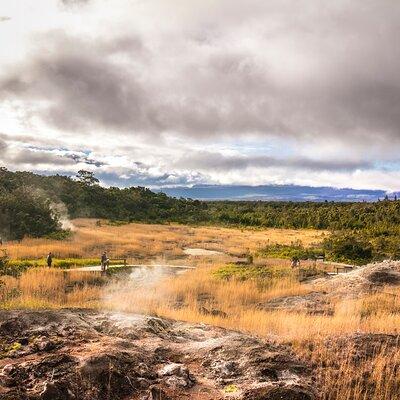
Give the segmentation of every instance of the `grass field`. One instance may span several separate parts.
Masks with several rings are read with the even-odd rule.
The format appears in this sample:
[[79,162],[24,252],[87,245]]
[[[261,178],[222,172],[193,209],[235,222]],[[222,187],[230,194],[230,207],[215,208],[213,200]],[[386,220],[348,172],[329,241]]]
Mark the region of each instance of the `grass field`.
[[310,315],[305,312],[271,311],[260,309],[258,305],[276,297],[304,295],[313,288],[298,282],[295,271],[289,269],[286,262],[276,262],[267,267],[268,273],[261,277],[257,275],[223,277],[219,271],[227,269],[225,265],[205,265],[181,275],[162,281],[151,278],[137,286],[133,275],[128,279],[110,279],[95,273],[54,269],[28,269],[20,278],[2,277],[4,283],[0,290],[0,299],[2,308],[39,308],[84,307],[131,312],[138,312],[197,323],[201,322],[250,333],[292,345],[295,352],[314,366],[317,380],[321,386],[321,398],[325,400],[395,400],[400,388],[400,378],[397,372],[400,365],[400,350],[383,348],[376,354],[355,356],[352,340],[346,338],[358,333],[396,333],[400,324],[400,289],[393,289],[394,296],[375,294],[352,300],[336,300],[331,304],[335,309],[334,315]]
[[[188,271],[182,275],[161,279],[157,269],[150,269],[151,273],[140,276],[134,273],[123,278],[102,276],[97,272],[66,271],[59,268],[30,268],[18,278],[1,277],[0,304],[1,308],[39,308],[88,307],[98,309],[145,313],[173,319],[206,323],[270,338],[292,346],[296,353],[313,365],[323,400],[395,400],[400,390],[400,349],[382,349],[377,353],[355,356],[351,337],[360,333],[397,333],[400,325],[400,289],[393,287],[391,297],[384,294],[372,294],[352,299],[333,298],[330,305],[335,312],[331,315],[316,315],[305,312],[282,310],[267,310],[260,306],[272,299],[288,296],[301,296],[313,291],[313,286],[298,281],[298,272],[291,269],[289,260],[256,259],[252,266],[239,266],[228,264],[219,257],[211,258],[201,257],[196,260],[197,269]],[[306,247],[321,240],[323,233],[314,231],[268,230],[242,230],[225,228],[130,224],[121,226],[111,226],[91,220],[75,220],[75,235],[70,240],[59,242],[55,241],[26,239],[19,243],[9,243],[7,249],[13,258],[38,258],[52,250],[58,257],[95,257],[105,248],[115,257],[126,255],[135,260],[152,259],[159,257],[176,260],[184,256],[182,249],[189,247],[216,250],[231,254],[241,254],[247,251],[255,252],[266,244],[277,243],[285,244],[301,240]],[[314,268],[312,263],[304,263],[304,267]]]
[[183,247],[197,247],[225,252],[234,255],[239,255],[247,251],[255,251],[266,245],[273,243],[288,244],[300,241],[306,246],[320,241],[326,232],[313,230],[249,229],[244,229],[217,227],[193,227],[178,225],[129,224],[118,226],[111,226],[105,221],[99,221],[91,219],[80,219],[71,221],[75,229],[71,238],[62,241],[43,239],[31,239],[27,238],[19,242],[9,242],[6,246],[7,252],[12,259],[35,259],[44,258],[50,250],[58,258],[98,258],[103,251],[107,250],[112,258],[127,257],[133,261],[159,257],[169,259],[183,256]]

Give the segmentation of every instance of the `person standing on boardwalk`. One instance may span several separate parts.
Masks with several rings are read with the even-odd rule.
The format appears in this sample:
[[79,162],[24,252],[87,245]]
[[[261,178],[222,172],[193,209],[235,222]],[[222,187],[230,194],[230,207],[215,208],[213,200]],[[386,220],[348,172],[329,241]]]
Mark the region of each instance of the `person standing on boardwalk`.
[[52,267],[53,257],[51,252],[48,253],[50,254],[48,254],[46,259],[47,265],[49,268]]
[[101,271],[104,272],[105,272],[109,264],[109,260],[107,256],[107,254],[108,253],[104,252],[101,257]]

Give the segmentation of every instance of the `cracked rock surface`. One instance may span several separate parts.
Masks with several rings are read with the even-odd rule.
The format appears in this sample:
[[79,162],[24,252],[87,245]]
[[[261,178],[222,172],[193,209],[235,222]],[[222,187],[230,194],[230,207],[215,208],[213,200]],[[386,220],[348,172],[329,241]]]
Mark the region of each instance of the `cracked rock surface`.
[[239,333],[199,324],[195,325],[140,315],[99,312],[86,310],[63,310],[21,311],[0,311],[0,399],[87,400],[133,399],[144,400],[193,399],[203,400],[234,399],[291,399],[312,400],[316,399],[311,370],[294,355],[290,348]]

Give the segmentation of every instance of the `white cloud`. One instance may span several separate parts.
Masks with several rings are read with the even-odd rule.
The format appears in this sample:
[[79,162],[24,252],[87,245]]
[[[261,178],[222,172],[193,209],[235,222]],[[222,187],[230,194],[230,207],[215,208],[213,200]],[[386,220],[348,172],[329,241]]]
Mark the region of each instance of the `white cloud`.
[[[0,149],[0,162],[12,168],[72,172],[83,163],[111,180],[132,183],[144,181],[162,185],[176,182],[271,183],[290,183],[398,189],[398,170],[385,170],[385,163],[397,164],[400,141],[400,51],[394,40],[399,34],[400,4],[385,0],[327,2],[323,1],[253,0],[246,2],[231,0],[162,1],[98,0],[43,0],[34,4],[21,0],[2,0],[2,13],[11,19],[0,23],[0,130],[6,135],[7,151]],[[70,159],[68,155],[82,153],[89,159]],[[46,163],[39,158],[47,153]],[[17,155],[23,151],[27,158]]]

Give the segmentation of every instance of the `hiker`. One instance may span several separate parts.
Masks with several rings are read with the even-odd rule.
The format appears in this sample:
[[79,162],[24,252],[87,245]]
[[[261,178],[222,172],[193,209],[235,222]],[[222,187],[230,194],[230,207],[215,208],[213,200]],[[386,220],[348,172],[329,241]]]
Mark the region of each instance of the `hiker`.
[[293,257],[291,261],[291,268],[296,268],[300,266],[300,261],[298,257]]
[[48,254],[46,259],[47,263],[47,265],[49,268],[52,267],[53,257],[51,252],[48,253],[50,254]]
[[104,252],[101,257],[101,271],[104,272],[105,272],[109,265],[109,260],[106,252]]

